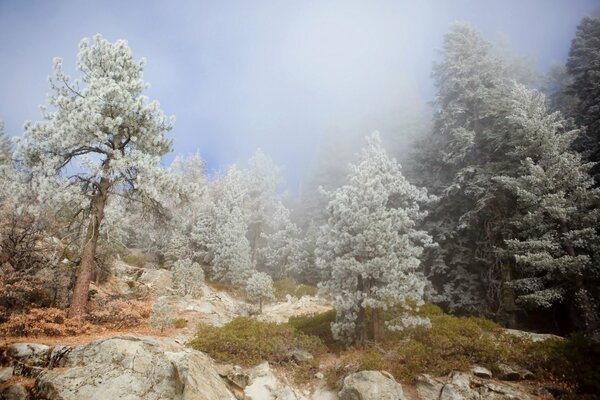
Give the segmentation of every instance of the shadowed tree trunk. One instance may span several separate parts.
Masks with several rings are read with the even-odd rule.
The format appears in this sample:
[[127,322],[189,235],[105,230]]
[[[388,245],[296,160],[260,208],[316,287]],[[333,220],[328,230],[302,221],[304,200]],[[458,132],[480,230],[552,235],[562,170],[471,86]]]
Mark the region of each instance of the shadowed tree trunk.
[[[90,219],[87,230],[86,238],[81,255],[81,261],[77,275],[70,306],[68,313],[69,318],[81,317],[85,312],[88,299],[88,293],[95,262],[94,260],[99,236],[99,231],[104,215],[104,210],[106,203],[108,190],[110,183],[107,178],[102,178],[96,192],[91,200]],[[105,170],[108,164],[106,163]]]
[[381,317],[380,319],[381,310],[379,309],[372,309],[372,320],[373,336],[373,340],[377,342],[380,336],[380,323]]

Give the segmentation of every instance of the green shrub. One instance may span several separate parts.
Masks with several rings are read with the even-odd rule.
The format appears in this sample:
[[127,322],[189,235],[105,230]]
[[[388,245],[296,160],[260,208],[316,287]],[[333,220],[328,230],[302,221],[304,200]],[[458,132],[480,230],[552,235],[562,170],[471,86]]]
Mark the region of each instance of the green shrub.
[[122,257],[122,260],[126,263],[132,266],[134,266],[140,268],[144,267],[147,261],[145,256],[141,255],[129,254]]
[[181,329],[186,327],[188,322],[186,319],[182,318],[178,318],[173,321],[174,328]]
[[306,295],[310,296],[314,296],[318,293],[318,288],[314,286],[303,284],[296,284],[293,280],[287,279],[275,281],[273,283],[274,294],[276,298],[281,301],[286,299],[286,295],[288,295],[299,298]]
[[530,343],[522,353],[522,365],[531,370],[537,375],[543,378],[562,383],[567,387],[579,393],[600,393],[600,370],[597,365],[600,358],[600,343],[595,341],[580,334],[575,334],[565,340],[557,339],[548,339],[540,342]]
[[304,333],[304,334],[318,337],[330,350],[335,351],[342,348],[343,344],[334,340],[331,330],[331,324],[335,319],[336,314],[335,310],[330,310],[323,313],[308,315],[303,315],[290,317],[288,323],[300,332]]
[[314,355],[322,354],[325,349],[319,338],[301,333],[288,324],[279,324],[263,322],[244,317],[239,317],[222,327],[215,327],[203,324],[199,325],[196,335],[188,344],[193,348],[207,353],[217,360],[223,362],[233,362],[245,366],[251,366],[265,360],[275,364],[290,362],[290,352],[295,349],[305,350]]

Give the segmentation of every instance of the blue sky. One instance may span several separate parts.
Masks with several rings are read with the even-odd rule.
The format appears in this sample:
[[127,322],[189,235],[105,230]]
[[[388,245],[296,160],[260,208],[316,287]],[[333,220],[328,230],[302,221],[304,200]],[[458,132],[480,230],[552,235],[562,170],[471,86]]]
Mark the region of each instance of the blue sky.
[[383,130],[405,110],[431,99],[434,93],[430,77],[431,66],[448,26],[455,21],[468,21],[491,41],[503,35],[517,52],[532,59],[538,69],[545,71],[554,62],[564,62],[577,24],[583,16],[599,12],[599,0],[411,1],[106,1],[50,1],[0,0],[0,119],[5,121],[7,134],[19,136],[24,120],[40,120],[39,105],[45,103],[53,56],[63,57],[66,69],[73,71],[79,39],[100,33],[110,40],[127,39],[135,56],[148,59],[144,78],[152,85],[147,94],[150,98],[159,100],[165,112],[178,118],[172,134],[176,153],[200,152],[211,171],[248,158],[259,146],[281,166],[293,192],[298,187],[323,133],[329,130]]

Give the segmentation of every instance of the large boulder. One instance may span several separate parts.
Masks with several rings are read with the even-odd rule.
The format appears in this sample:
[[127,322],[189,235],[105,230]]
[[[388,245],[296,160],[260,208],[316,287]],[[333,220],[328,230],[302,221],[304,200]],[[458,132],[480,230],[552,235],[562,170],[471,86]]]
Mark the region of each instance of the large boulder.
[[268,362],[264,362],[248,371],[249,377],[249,384],[244,389],[243,393],[246,400],[306,400],[305,397],[298,393],[291,387],[281,382],[273,373],[269,366]]
[[168,270],[162,269],[145,269],[139,278],[139,282],[143,284],[148,287],[151,292],[157,295],[164,295],[169,293],[173,285],[172,276],[172,272]]
[[36,381],[36,392],[42,394],[49,400],[111,399],[144,400],[174,399],[179,400],[236,400],[217,373],[211,359],[200,352],[186,348],[174,342],[147,337],[129,336],[122,336],[98,340],[87,344],[75,347],[69,352],[63,352],[64,356],[54,364],[61,368],[47,370],[40,374]]
[[5,356],[14,361],[32,366],[45,367],[49,362],[51,347],[43,344],[33,343],[16,343],[8,346],[5,350]]
[[394,380],[389,374],[384,374],[378,371],[361,371],[348,376],[344,379],[342,389],[339,393],[340,400],[406,400],[401,385]]

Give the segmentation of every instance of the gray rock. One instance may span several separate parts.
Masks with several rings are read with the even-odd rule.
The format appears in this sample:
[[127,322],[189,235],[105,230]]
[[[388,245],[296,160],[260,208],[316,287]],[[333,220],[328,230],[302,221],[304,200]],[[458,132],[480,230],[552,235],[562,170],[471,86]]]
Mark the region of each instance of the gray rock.
[[340,400],[406,400],[401,385],[378,371],[361,371],[347,376],[344,380],[342,389],[339,393]]
[[511,386],[506,383],[498,383],[487,381],[483,381],[479,382],[473,382],[476,387],[477,385],[477,392],[479,393],[482,400],[532,400],[532,397],[519,388]]
[[139,282],[147,286],[150,290],[152,292],[158,295],[164,295],[168,293],[170,288],[173,286],[172,277],[172,272],[164,269],[145,269],[139,278]]
[[442,390],[444,385],[443,383],[437,380],[426,374],[422,374],[417,376],[416,380],[415,385],[417,392],[422,400],[435,400],[439,399]]
[[0,383],[6,382],[8,380],[12,378],[13,374],[13,368],[11,367],[1,367],[0,370]]
[[14,343],[16,344],[9,345],[6,350],[6,355],[15,361],[31,366],[37,366],[44,367],[48,365],[50,352],[51,348],[47,345],[34,343]]
[[49,400],[72,400],[87,399],[91,400],[114,399],[132,400],[136,399],[153,400],[165,399],[188,400],[235,400],[225,383],[219,376],[212,361],[205,354],[184,347],[174,342],[147,337],[129,336],[122,336],[98,340],[87,344],[75,347],[65,355],[61,363],[62,368],[44,371],[36,380],[36,388],[39,393],[45,393]]
[[298,349],[297,349],[290,351],[289,355],[291,359],[298,363],[304,363],[314,359],[313,355],[310,352]]
[[474,376],[482,378],[490,379],[493,375],[491,371],[486,368],[479,366],[473,366],[470,371]]
[[30,398],[27,390],[21,383],[16,383],[12,385],[0,390],[0,398],[4,400],[26,400]]
[[305,397],[293,390],[290,386],[283,383],[273,374],[268,362],[264,362],[249,370],[250,382],[245,388],[243,392],[245,400],[305,400]]
[[499,379],[509,381],[526,380],[535,379],[535,374],[528,370],[517,366],[513,366],[505,364],[498,364],[497,368],[499,372]]
[[550,334],[543,334],[524,331],[512,329],[505,329],[505,332],[511,335],[531,340],[531,341],[536,342],[547,340],[547,339],[564,340],[564,338],[556,335]]
[[452,372],[450,375],[450,383],[443,386],[439,399],[442,400],[477,400],[481,399],[479,393],[471,388],[471,379],[469,374],[461,372]]
[[520,378],[520,374],[512,367],[506,364],[498,364],[497,367],[499,374],[498,373],[498,378],[502,380],[513,381],[519,380]]

